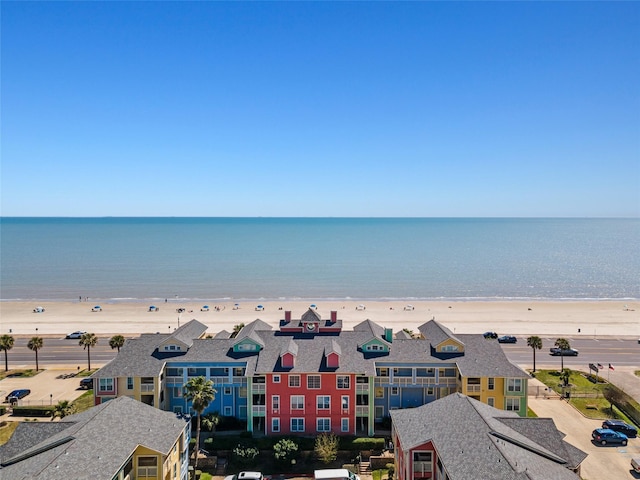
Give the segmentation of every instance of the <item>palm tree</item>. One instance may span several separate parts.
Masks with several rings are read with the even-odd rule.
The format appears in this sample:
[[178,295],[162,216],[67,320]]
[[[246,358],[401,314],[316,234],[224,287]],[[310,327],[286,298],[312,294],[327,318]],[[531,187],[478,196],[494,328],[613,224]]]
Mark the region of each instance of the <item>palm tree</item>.
[[538,350],[542,349],[542,339],[538,336],[531,336],[527,338],[527,345],[532,348],[533,352],[533,371],[535,374],[536,370],[536,350]]
[[561,373],[564,369],[564,365],[563,360],[564,358],[563,351],[571,349],[569,341],[564,338],[558,338],[555,342],[554,346],[558,348],[562,351],[560,352],[561,364]]
[[187,400],[192,402],[192,408],[197,414],[196,443],[196,456],[194,465],[194,469],[197,469],[198,455],[199,452],[201,423],[201,415],[211,402],[215,399],[215,395],[217,392],[213,387],[213,383],[211,380],[207,380],[202,376],[191,378],[184,386],[184,395]]
[[90,349],[98,343],[98,339],[95,334],[91,333],[83,333],[80,340],[79,345],[83,346],[83,348],[87,350],[88,360],[88,370],[91,371],[90,354]]
[[571,374],[571,370],[567,368],[568,369],[563,369],[559,377],[565,387],[569,385],[569,381]]
[[52,422],[56,418],[63,418],[74,413],[75,408],[68,400],[64,400],[58,402],[54,408],[51,420]]
[[202,426],[207,430],[211,432],[215,431],[216,427],[220,422],[220,417],[218,412],[215,412],[204,415],[202,418]]
[[38,354],[38,350],[39,350],[44,347],[43,346],[43,339],[44,338],[35,336],[30,339],[27,345],[27,347],[31,350],[35,352],[36,366],[36,371],[40,370],[39,369]]
[[115,335],[109,340],[109,344],[112,349],[118,348],[117,349],[119,354],[119,352],[121,347],[124,345],[125,341],[125,337],[121,335]]
[[0,337],[0,350],[4,350],[5,360],[5,371],[8,371],[8,351],[12,349],[14,345],[14,337],[6,334]]

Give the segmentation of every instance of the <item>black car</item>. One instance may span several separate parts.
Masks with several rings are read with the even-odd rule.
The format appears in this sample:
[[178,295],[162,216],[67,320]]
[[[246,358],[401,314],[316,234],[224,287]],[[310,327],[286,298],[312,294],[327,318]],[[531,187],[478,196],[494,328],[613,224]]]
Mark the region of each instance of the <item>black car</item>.
[[509,335],[505,335],[498,338],[498,342],[501,343],[517,343],[517,338],[514,336]]
[[498,338],[498,334],[495,332],[488,331],[483,334],[483,337],[486,339],[496,339]]
[[637,437],[637,429],[633,426],[628,424],[623,421],[619,420],[607,420],[602,423],[602,428],[608,429],[623,433],[628,437]]
[[93,379],[88,377],[87,377],[80,380],[80,387],[84,389],[92,389],[93,387]]
[[9,393],[5,398],[5,402],[8,403],[12,403],[16,401],[25,397],[31,393],[31,389],[18,389]]

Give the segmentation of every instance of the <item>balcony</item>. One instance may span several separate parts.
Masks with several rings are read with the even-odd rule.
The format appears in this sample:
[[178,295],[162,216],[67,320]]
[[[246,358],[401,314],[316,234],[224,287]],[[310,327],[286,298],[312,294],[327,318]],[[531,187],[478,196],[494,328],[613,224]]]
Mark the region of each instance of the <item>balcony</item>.
[[370,393],[370,388],[368,382],[367,384],[361,383],[356,383],[356,394],[366,394]]
[[266,386],[265,384],[257,383],[251,383],[252,393],[257,394],[264,394],[266,391]]
[[355,409],[356,417],[365,417],[369,415],[369,407],[367,406],[356,406]]
[[481,386],[479,385],[467,385],[467,393],[480,393],[481,391]]
[[141,392],[153,392],[155,387],[154,384],[141,384]]
[[264,405],[254,405],[252,408],[252,414],[255,418],[255,416],[262,417],[266,416],[266,406]]

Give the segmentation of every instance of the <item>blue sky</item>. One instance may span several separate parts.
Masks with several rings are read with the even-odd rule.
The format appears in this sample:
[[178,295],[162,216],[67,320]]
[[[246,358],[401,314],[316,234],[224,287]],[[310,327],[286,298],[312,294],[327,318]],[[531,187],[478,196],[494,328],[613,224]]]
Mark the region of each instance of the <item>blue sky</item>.
[[2,2],[2,115],[1,214],[9,216],[640,216],[640,2],[406,2],[281,2]]

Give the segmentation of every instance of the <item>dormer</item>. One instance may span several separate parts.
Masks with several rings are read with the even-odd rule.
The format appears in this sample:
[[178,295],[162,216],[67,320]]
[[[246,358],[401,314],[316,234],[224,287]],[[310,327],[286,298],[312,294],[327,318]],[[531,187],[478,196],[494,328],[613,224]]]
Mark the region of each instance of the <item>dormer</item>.
[[188,352],[189,346],[175,338],[176,337],[171,336],[164,341],[159,344],[157,348],[159,353],[169,353]]
[[233,346],[233,351],[236,353],[259,352],[264,348],[264,345],[260,339],[257,335],[252,334],[242,338],[236,342]]
[[300,324],[301,324],[303,330],[302,331],[306,333],[314,333],[318,332],[320,328],[321,318],[320,314],[316,311],[310,308],[302,315]]
[[338,368],[339,366],[341,351],[340,345],[333,339],[330,346],[325,347],[324,354],[326,361],[326,366],[329,368]]
[[390,350],[390,344],[382,339],[374,337],[368,341],[363,343],[359,347],[362,352],[373,353],[388,353]]
[[280,360],[282,368],[293,368],[295,365],[295,360],[297,356],[298,352],[298,346],[292,338],[280,352]]
[[436,345],[432,345],[435,351],[439,353],[464,353],[464,344],[456,339],[454,338],[449,338]]

